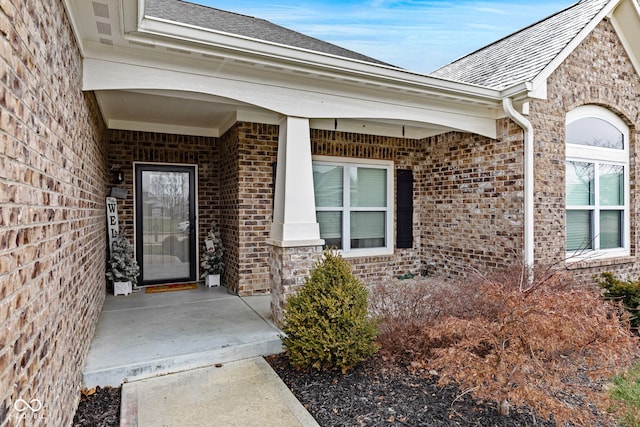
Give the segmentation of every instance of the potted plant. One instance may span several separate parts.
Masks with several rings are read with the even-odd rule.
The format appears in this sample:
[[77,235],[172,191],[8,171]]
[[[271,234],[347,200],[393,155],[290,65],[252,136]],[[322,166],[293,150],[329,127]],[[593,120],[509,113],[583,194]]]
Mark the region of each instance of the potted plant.
[[220,286],[220,276],[224,269],[223,256],[224,250],[220,234],[215,224],[214,224],[209,232],[205,241],[204,251],[201,256],[201,260],[202,276],[205,280],[206,286]]
[[106,273],[106,277],[113,282],[114,290],[114,295],[126,295],[132,293],[132,286],[137,285],[137,278],[140,272],[140,268],[133,256],[133,251],[128,239],[123,234],[119,233],[113,239],[111,251],[111,256],[108,263],[108,269]]

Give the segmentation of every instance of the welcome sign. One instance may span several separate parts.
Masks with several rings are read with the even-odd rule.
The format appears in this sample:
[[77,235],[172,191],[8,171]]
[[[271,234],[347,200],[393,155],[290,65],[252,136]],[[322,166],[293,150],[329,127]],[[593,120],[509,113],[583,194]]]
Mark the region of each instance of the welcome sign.
[[117,199],[113,197],[106,197],[106,212],[107,218],[108,234],[109,250],[111,255],[112,243],[114,238],[119,232],[119,224],[117,208]]

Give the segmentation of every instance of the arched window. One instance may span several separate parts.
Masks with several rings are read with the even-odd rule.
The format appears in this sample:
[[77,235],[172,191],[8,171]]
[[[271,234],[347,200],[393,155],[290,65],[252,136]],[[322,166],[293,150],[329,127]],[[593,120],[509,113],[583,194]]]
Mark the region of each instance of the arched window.
[[566,248],[568,256],[578,259],[585,257],[608,257],[629,255],[629,173],[628,128],[622,120],[609,110],[595,106],[584,106],[568,112],[566,122]]

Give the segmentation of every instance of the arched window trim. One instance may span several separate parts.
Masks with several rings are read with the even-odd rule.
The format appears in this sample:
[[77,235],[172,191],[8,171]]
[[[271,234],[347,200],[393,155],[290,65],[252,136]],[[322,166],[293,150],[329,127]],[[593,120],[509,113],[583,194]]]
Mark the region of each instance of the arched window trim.
[[628,134],[628,127],[624,121],[620,117],[610,110],[600,106],[594,105],[584,105],[567,112],[566,117],[566,126],[577,120],[585,118],[598,118],[607,121],[620,130]]
[[[600,249],[599,244],[599,235],[594,237],[594,248],[588,250],[566,251],[567,261],[581,261],[587,259],[597,259],[630,256],[630,208],[629,161],[629,128],[621,118],[608,109],[594,105],[585,105],[577,108],[567,113],[565,127],[576,121],[587,118],[596,118],[608,122],[622,133],[624,142],[623,149],[619,149],[572,144],[566,143],[566,161],[585,161],[597,164],[607,164],[620,165],[624,167],[624,202],[622,228],[622,247],[610,249]],[[594,219],[594,234],[598,234],[599,227]],[[565,212],[569,209],[565,202]]]

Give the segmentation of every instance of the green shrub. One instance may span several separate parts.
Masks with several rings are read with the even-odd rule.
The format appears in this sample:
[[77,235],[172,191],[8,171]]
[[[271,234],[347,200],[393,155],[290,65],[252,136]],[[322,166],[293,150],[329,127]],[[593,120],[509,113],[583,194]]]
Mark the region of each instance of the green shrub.
[[364,285],[355,278],[351,272],[350,267],[339,254],[326,250],[323,257],[313,269],[299,293],[290,297],[285,305],[284,324],[282,341],[291,364],[297,368],[332,369],[339,369],[344,373],[356,364],[377,351],[377,346],[374,342],[377,334],[376,322],[368,317],[368,292]]
[[622,301],[625,308],[629,313],[631,326],[637,329],[640,325],[640,318],[639,314],[640,308],[640,281],[631,282],[618,279],[610,272],[606,272],[601,274],[598,284],[606,291],[605,298],[617,301]]

